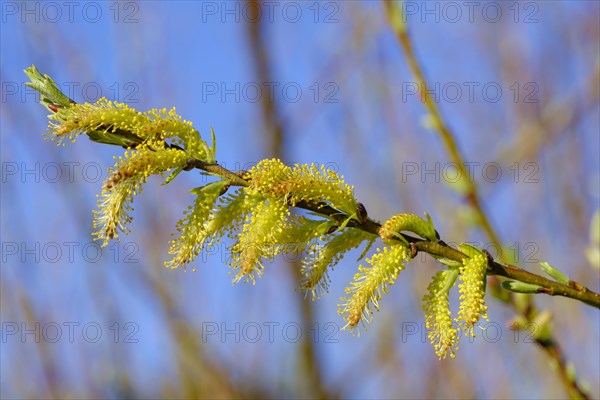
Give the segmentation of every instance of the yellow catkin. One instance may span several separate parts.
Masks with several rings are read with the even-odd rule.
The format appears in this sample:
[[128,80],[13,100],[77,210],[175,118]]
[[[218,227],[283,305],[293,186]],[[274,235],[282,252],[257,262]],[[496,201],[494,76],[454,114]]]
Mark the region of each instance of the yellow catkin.
[[[458,271],[454,270],[445,270],[435,274],[427,289],[427,293],[423,299],[423,307],[425,312],[426,322],[426,327],[428,330],[428,337],[433,346],[436,353],[440,359],[444,359],[449,354],[454,359],[454,352],[458,349],[457,344],[459,339],[456,327],[453,326],[448,296],[450,287],[454,284]],[[448,284],[449,278],[452,281]]]
[[234,278],[234,282],[245,281],[251,280],[254,284],[257,276],[261,276],[264,268],[263,259],[267,258],[271,258],[276,254],[277,242],[275,238],[280,234],[289,216],[289,211],[288,207],[282,200],[270,199],[258,204],[252,212],[252,214],[246,217],[246,221],[241,232],[237,238],[237,242],[231,247],[231,267],[238,272]]
[[130,214],[132,198],[141,192],[142,186],[150,175],[163,173],[164,171],[184,165],[187,159],[185,152],[172,149],[163,149],[159,151],[142,150],[138,151],[129,151],[118,160],[104,184],[103,189],[99,197],[98,204],[99,210],[94,212],[94,228],[99,229],[94,233],[95,239],[103,241],[102,245],[106,246],[109,240],[118,237],[118,231],[128,233],[126,225],[131,219]]
[[177,230],[179,234],[177,238],[171,241],[169,253],[175,255],[169,262],[165,262],[165,267],[174,269],[187,264],[197,257],[203,247],[205,240],[213,233],[206,229],[208,219],[221,190],[227,183],[226,181],[217,181],[209,184],[198,190],[196,198],[193,205],[189,207],[185,213],[185,217],[177,223]]
[[476,254],[469,258],[463,259],[463,264],[460,270],[460,277],[461,283],[459,284],[460,304],[457,321],[466,332],[472,336],[475,336],[474,331],[474,327],[481,317],[488,321],[487,308],[484,301],[486,278],[487,260],[485,256],[481,254]]
[[371,258],[366,260],[372,267],[359,266],[359,271],[355,276],[349,287],[344,291],[350,296],[340,299],[344,302],[340,305],[338,312],[344,316],[344,320],[346,324],[345,328],[355,328],[361,320],[364,322],[370,322],[372,318],[373,308],[378,311],[379,307],[378,303],[381,298],[382,294],[388,292],[388,285],[392,285],[395,281],[400,271],[404,269],[404,262],[410,259],[410,250],[403,244],[399,244],[386,247],[382,250],[378,250]]

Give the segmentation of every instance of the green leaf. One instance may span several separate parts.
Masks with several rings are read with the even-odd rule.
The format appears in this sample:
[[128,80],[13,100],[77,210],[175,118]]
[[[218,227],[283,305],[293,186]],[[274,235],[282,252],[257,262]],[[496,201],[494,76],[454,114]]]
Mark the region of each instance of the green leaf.
[[[222,180],[220,181],[212,182],[206,185],[194,188],[188,191],[191,193],[198,195],[210,195],[215,194],[222,191],[229,183],[228,181]],[[170,176],[166,179],[169,180]]]
[[216,162],[216,136],[214,131],[212,127],[210,128],[211,132],[211,138],[212,142],[208,152],[208,158],[210,159],[207,161],[212,163]]
[[426,227],[425,231],[429,233],[433,232],[433,235],[428,235],[431,236],[426,238],[434,242],[438,242],[439,240],[436,229],[435,229],[431,216],[427,213],[425,212],[424,214],[426,218]]
[[448,293],[455,283],[459,274],[459,270],[457,269],[451,269],[445,274],[446,278],[443,288],[442,287],[441,292]]
[[353,219],[357,219],[357,218],[356,214],[352,214],[342,222],[342,223],[338,229],[341,230],[345,228],[346,228],[347,224]]
[[356,261],[358,262],[364,258],[375,242],[375,238],[372,238],[374,239],[368,241],[367,245]]
[[518,293],[538,293],[542,287],[538,285],[520,282],[518,281],[506,281],[502,283],[502,288]]
[[399,232],[406,231],[414,233],[433,242],[437,242],[438,240],[432,221],[429,215],[425,214],[427,221],[418,216],[413,214],[402,213],[394,216],[386,221],[382,226],[380,230],[380,235],[384,241],[387,239],[398,239],[406,243],[406,241]]
[[85,132],[90,140],[99,143],[104,144],[115,145],[120,146],[126,148],[135,148],[143,142],[143,140],[137,136],[129,132],[119,129],[114,132],[106,131],[87,131]]
[[[167,184],[171,182],[183,169],[183,167],[178,167],[169,175],[161,185],[162,186]],[[193,188],[192,190],[194,190]]]
[[[26,82],[25,85],[34,89],[40,93],[40,102],[44,107],[51,112],[56,112],[56,108],[67,107],[73,102],[68,97],[63,94],[52,79],[47,75],[42,75],[33,64],[32,66],[24,70],[25,74],[30,78],[31,82]],[[54,109],[49,107],[54,106]]]
[[570,280],[569,279],[566,275],[548,263],[546,262],[540,262],[540,266],[543,271],[548,275],[557,281],[566,285],[568,285]]
[[457,246],[460,251],[465,254],[470,258],[471,258],[477,255],[480,255],[485,257],[484,253],[481,251],[476,247],[467,243],[462,243]]
[[449,267],[453,269],[458,268],[462,266],[462,263],[458,261],[453,260],[446,258],[437,258],[437,259],[440,263]]

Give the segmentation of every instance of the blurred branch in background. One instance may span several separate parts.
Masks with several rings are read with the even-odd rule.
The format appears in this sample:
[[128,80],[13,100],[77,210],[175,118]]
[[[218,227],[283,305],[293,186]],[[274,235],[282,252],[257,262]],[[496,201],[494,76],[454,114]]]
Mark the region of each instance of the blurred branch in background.
[[[304,335],[296,348],[296,356],[299,369],[299,373],[295,378],[297,387],[293,390],[299,397],[320,398],[333,398],[333,391],[329,391],[323,383],[322,378],[321,364],[317,358],[315,345],[308,335]],[[270,44],[267,39],[269,26],[267,18],[259,18],[247,21],[249,45],[255,73],[258,83],[261,87],[268,82],[276,82],[277,80],[273,73],[274,58],[269,50]],[[262,133],[267,150],[265,153],[270,157],[274,157],[289,163],[290,154],[286,151],[286,128],[281,121],[281,113],[277,106],[277,97],[262,96],[260,103],[262,114],[263,130],[259,129]],[[315,315],[312,302],[307,300],[302,291],[298,290],[294,292],[295,302],[298,306],[303,329],[308,330],[315,320]],[[302,284],[301,263],[300,258],[290,261],[285,261],[288,265],[290,274],[296,288],[300,288]],[[248,0],[248,9],[255,10],[257,16],[266,7],[261,0]]]
[[[413,134],[424,132],[414,111],[395,85],[406,62],[396,41],[387,41],[388,30],[381,2],[296,2],[307,19],[293,25],[279,18],[267,23],[267,2],[184,2],[172,7],[163,2],[98,3],[111,25],[86,21],[34,21],[36,7],[45,3],[3,2],[17,13],[3,14],[2,55],[2,166],[43,163],[91,161],[103,166],[112,153],[84,143],[68,155],[38,140],[44,116],[30,110],[33,97],[26,90],[13,95],[3,90],[22,80],[21,67],[33,63],[75,85],[101,87],[112,98],[112,83],[135,82],[143,106],[174,104],[185,117],[216,128],[224,151],[241,147],[238,134],[265,144],[264,153],[275,156],[333,160],[354,182],[370,212],[388,215],[397,209],[456,210],[457,218],[443,223],[444,236],[463,239],[474,225],[458,214],[462,209],[442,183],[401,177],[402,163],[445,159],[437,151],[435,138]],[[160,264],[174,217],[164,205],[188,201],[187,186],[174,182],[175,196],[163,195],[150,184],[136,215],[136,239],[144,255],[137,269],[116,261],[61,263],[34,262],[29,254],[6,255],[9,263],[2,265],[2,321],[25,323],[28,330],[38,321],[137,321],[143,336],[137,345],[118,346],[110,339],[97,344],[35,342],[15,335],[2,344],[2,398],[86,398],[197,397],[249,398],[280,397],[298,389],[308,397],[485,397],[564,397],[560,380],[545,366],[548,356],[562,364],[561,373],[572,374],[553,342],[536,340],[545,352],[524,343],[523,337],[533,338],[533,332],[507,332],[504,320],[519,326],[510,311],[494,304],[502,336],[499,342],[482,341],[461,347],[461,357],[440,363],[425,344],[422,327],[413,332],[405,329],[423,323],[418,300],[427,284],[423,279],[433,267],[426,264],[403,272],[414,281],[391,292],[380,318],[359,341],[337,332],[338,344],[306,343],[238,343],[220,338],[204,343],[202,321],[223,321],[234,310],[236,321],[260,321],[262,317],[284,322],[287,317],[253,306],[273,303],[307,305],[317,318],[336,307],[333,293],[313,305],[281,284],[281,290],[266,292],[252,288],[213,284],[223,274],[216,256],[192,276],[164,270]],[[515,3],[539,8],[540,24],[524,26],[511,23],[513,2],[501,3],[504,26],[466,22],[467,8],[459,24],[432,23],[434,16],[410,16],[412,38],[430,46],[411,48],[428,72],[440,81],[460,80],[459,69],[474,79],[503,81],[495,67],[506,69],[506,88],[539,65],[545,81],[531,72],[547,102],[534,105],[491,103],[436,105],[458,141],[479,141],[481,154],[461,145],[466,161],[483,161],[482,154],[507,165],[524,158],[538,163],[545,179],[540,185],[478,185],[478,191],[499,234],[512,243],[534,236],[544,259],[555,258],[572,278],[597,290],[597,270],[590,269],[578,248],[588,244],[590,206],[597,208],[597,196],[585,184],[597,167],[597,121],[599,77],[597,3],[568,2]],[[46,185],[32,182],[33,174],[17,180],[3,172],[2,193],[2,241],[12,243],[89,242],[89,222],[99,181]],[[197,90],[209,80],[227,82],[249,76],[247,55],[251,55],[258,83],[277,80],[276,71],[288,77],[310,76],[322,81],[336,78],[341,102],[334,108],[313,101],[294,103],[293,108],[274,103],[233,102],[232,96],[215,102],[201,100]],[[598,369],[598,310],[573,302],[539,295],[540,304],[554,312],[554,331],[583,376],[596,377]],[[290,132],[303,133],[301,145],[331,141],[336,146],[289,147]],[[527,295],[516,295],[519,312],[534,318]],[[251,12],[262,5],[263,18],[235,20],[237,10]],[[137,9],[138,24],[112,24],[118,10],[121,20]],[[315,10],[338,19],[338,24],[314,24]],[[492,205],[507,200],[506,191],[519,197],[517,207]],[[290,307],[290,314],[312,322],[314,316]],[[430,10],[443,2],[406,2]],[[294,49],[280,55],[276,43],[288,43]],[[469,121],[482,130],[457,128],[457,123]],[[520,44],[522,60],[518,60],[510,40]],[[494,51],[508,41],[500,63]],[[598,397],[598,380],[591,380],[592,398]],[[202,7],[214,7],[216,14],[198,14]],[[96,99],[76,93],[72,98],[88,102]],[[189,173],[184,179],[196,184],[199,176]],[[591,71],[580,66],[589,62],[597,66]],[[258,156],[242,148],[249,160]],[[50,12],[63,3],[48,3]],[[280,365],[294,359],[293,369]],[[537,318],[548,319],[549,314],[539,311]],[[231,152],[219,156],[233,162]],[[353,272],[339,267],[337,275]],[[19,16],[19,6],[31,14]],[[247,292],[255,302],[247,305]]]
[[[338,222],[306,221],[309,238],[315,234],[315,223],[323,227],[322,235],[341,226],[364,231],[382,239],[390,248],[387,260],[381,250],[370,260],[376,278],[382,277],[391,285],[400,270],[388,276],[376,269],[386,264],[399,269],[398,263],[416,257],[418,251],[427,252],[451,268],[464,264],[459,273],[464,277],[472,273],[471,281],[481,282],[470,291],[459,290],[471,296],[479,296],[480,300],[468,301],[461,295],[461,311],[465,303],[477,305],[469,312],[468,322],[472,328],[481,313],[488,319],[483,301],[486,274],[510,277],[516,281],[503,282],[503,288],[520,293],[541,293],[571,297],[596,307],[600,307],[600,296],[574,281],[547,263],[541,263],[542,270],[552,277],[554,281],[527,272],[515,266],[496,263],[488,252],[466,244],[458,245],[459,251],[447,245],[436,230],[430,217],[426,214],[426,221],[412,214],[400,214],[387,220],[383,226],[368,218],[365,207],[354,198],[352,187],[345,185],[332,170],[327,173],[334,181],[329,182],[321,175],[311,173],[295,175],[293,171],[279,160],[264,160],[251,170],[238,175],[215,163],[216,146],[209,147],[189,124],[181,122],[173,110],[168,116],[174,118],[168,131],[164,131],[166,110],[161,113],[155,110],[142,114],[122,104],[107,103],[104,98],[93,104],[77,104],[65,97],[50,77],[42,74],[33,66],[24,71],[32,79],[27,85],[32,86],[42,94],[41,102],[53,114],[48,133],[59,144],[66,138],[73,140],[83,132],[96,142],[123,146],[122,140],[127,140],[127,151],[132,152],[125,164],[118,165],[104,185],[103,193],[110,201],[101,201],[106,217],[98,227],[110,240],[116,237],[114,225],[119,219],[124,206],[105,208],[122,196],[122,188],[130,188],[128,178],[140,185],[146,182],[146,176],[178,167],[166,182],[183,170],[190,171],[196,168],[220,176],[225,180],[201,187],[200,200],[210,202],[205,206],[197,202],[192,212],[194,219],[187,219],[178,242],[183,244],[171,248],[170,252],[176,255],[175,267],[185,264],[197,256],[204,245],[204,233],[188,236],[195,229],[203,230],[207,221],[223,221],[222,217],[208,217],[217,198],[232,185],[257,190],[264,196],[269,196],[269,204],[280,196],[281,207],[300,207],[328,217]],[[437,298],[441,299],[447,329],[455,334],[441,340],[435,351],[440,358],[445,357],[449,349],[455,346],[458,340],[449,316],[451,312],[446,288],[453,287],[460,270],[454,269],[438,273],[429,289],[436,291],[423,299],[430,305],[425,307],[426,312],[439,309],[431,306]],[[525,325],[538,322],[543,330],[534,337],[537,343],[547,349],[568,369],[553,339],[547,313],[538,314],[530,303],[517,302],[513,296],[513,303],[520,312]],[[367,280],[370,286],[347,302],[343,312],[350,328],[356,327],[365,309],[364,299],[368,299],[372,280]],[[246,226],[258,226],[256,233],[244,228],[243,232],[250,232],[258,242],[274,241],[273,245],[283,245],[278,236],[270,236],[271,227],[261,225],[261,220],[252,219]],[[245,209],[225,207],[214,212],[227,214],[226,219],[237,219]],[[309,245],[302,233],[296,239],[303,248]],[[202,246],[197,251],[188,244],[188,237]],[[420,240],[402,233],[409,230],[425,239]],[[166,134],[181,139],[170,144],[166,140]],[[246,255],[252,266],[246,273],[252,273],[254,266],[253,256]],[[575,379],[573,373],[565,372],[565,379]],[[349,236],[336,236],[334,240],[346,241]],[[282,186],[295,188],[291,192],[281,191]],[[368,239],[358,233],[358,243]],[[373,301],[378,310],[379,294]],[[298,229],[286,225],[283,231]],[[430,335],[432,342],[437,343],[437,336]],[[198,353],[197,346],[192,346],[192,353]],[[279,221],[280,214],[277,210],[275,221]],[[360,273],[353,279],[362,281]],[[161,131],[155,132],[157,122]],[[238,243],[245,243],[241,235]],[[349,249],[357,245],[345,244]],[[216,225],[217,232],[224,227]],[[186,337],[177,342],[186,343]],[[374,261],[378,255],[382,262]],[[438,290],[445,292],[438,297]],[[531,315],[523,310],[531,309]],[[365,273],[364,266],[358,270]]]
[[[399,41],[415,78],[429,114],[432,129],[437,131],[443,142],[449,158],[458,166],[461,176],[465,177],[469,176],[466,165],[456,142],[455,137],[443,118],[435,101],[432,97],[422,69],[417,59],[408,30],[407,22],[400,3],[389,0],[384,0],[386,13],[391,27],[394,31]],[[569,365],[558,342],[551,333],[547,333],[544,338],[536,338],[535,342],[543,349],[552,360],[564,385],[569,396],[573,398],[589,398],[588,394],[580,385],[573,369]],[[477,215],[476,222],[483,230],[491,242],[501,247],[501,242],[486,213],[483,208],[475,180],[468,179],[464,193],[465,198]],[[525,302],[517,302],[513,293],[501,293],[499,279],[490,278],[488,283],[489,289],[497,298],[502,299],[508,294],[508,300],[517,313],[524,318],[527,324],[535,322],[541,312],[536,307],[531,296],[527,296]],[[544,127],[541,123],[537,132],[543,132]],[[567,128],[568,123],[564,123],[563,128]],[[500,253],[501,260],[505,257]],[[596,76],[591,81],[597,81]],[[598,91],[594,89],[592,93]]]

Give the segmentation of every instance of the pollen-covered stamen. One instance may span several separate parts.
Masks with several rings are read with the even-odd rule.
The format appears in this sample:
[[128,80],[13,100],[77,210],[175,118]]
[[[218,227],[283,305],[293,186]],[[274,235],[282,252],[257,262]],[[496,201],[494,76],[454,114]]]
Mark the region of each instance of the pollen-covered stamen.
[[140,150],[131,150],[125,153],[124,157],[119,158],[111,174],[104,184],[98,203],[99,210],[95,212],[94,227],[98,230],[93,234],[97,239],[102,240],[104,246],[108,244],[108,240],[118,237],[118,230],[127,233],[126,224],[132,220],[128,213],[132,210],[130,205],[134,197],[141,192],[142,186],[147,180],[148,176],[155,174],[161,174],[165,171],[184,165],[187,159],[186,153],[180,150],[166,149],[159,151],[153,151],[146,149]]
[[478,253],[469,258],[465,258],[460,269],[460,278],[461,282],[459,285],[460,299],[460,306],[457,321],[466,332],[475,337],[474,328],[481,317],[488,321],[487,308],[484,301],[486,281],[487,259],[485,255]]
[[323,166],[297,164],[290,168],[277,159],[260,161],[250,172],[251,189],[267,197],[284,198],[291,206],[303,201],[326,204],[349,215],[356,215],[358,201],[354,198],[353,187],[345,183],[343,177]]
[[265,199],[253,209],[251,215],[247,216],[241,232],[237,238],[237,242],[231,247],[231,267],[238,272],[234,278],[234,282],[251,280],[254,284],[257,276],[261,276],[264,268],[262,261],[266,258],[270,259],[282,250],[278,238],[282,233],[290,215],[289,208],[282,199]]
[[213,233],[209,227],[209,217],[217,199],[228,185],[227,181],[217,181],[192,190],[197,195],[193,205],[187,208],[184,218],[177,222],[178,237],[172,240],[169,253],[174,255],[173,259],[164,265],[168,268],[177,268],[185,265],[195,259],[202,249],[209,236]]
[[105,188],[108,189],[112,189],[114,185],[115,185],[122,181],[123,180],[128,179],[134,176],[137,172],[125,169],[121,169],[116,171],[106,180],[105,184]]
[[[327,292],[329,282],[328,271],[337,265],[343,257],[345,253],[359,246],[364,242],[371,239],[375,236],[355,228],[346,228],[341,233],[334,235],[330,235],[327,239],[321,238],[324,242],[314,243],[309,247],[302,264],[302,272],[304,276],[303,284],[303,289],[312,294],[312,299],[314,300],[319,298],[321,294]],[[329,234],[332,228],[339,228],[335,225],[330,224],[326,232]]]
[[379,306],[378,302],[383,294],[388,292],[388,285],[392,285],[397,278],[400,271],[404,269],[404,262],[409,260],[410,255],[407,247],[403,244],[398,244],[383,248],[383,251],[379,251],[366,261],[372,266],[370,267],[359,266],[359,273],[355,275],[354,279],[345,292],[350,296],[341,300],[345,302],[339,306],[338,312],[343,315],[348,327],[353,328],[357,326],[360,319],[357,319],[357,315],[361,315],[363,321],[368,322],[372,319],[373,309],[378,310]]
[[458,275],[458,270],[454,269],[449,269],[435,274],[427,289],[427,293],[423,298],[423,308],[425,312],[426,322],[426,327],[428,330],[428,336],[431,343],[434,347],[436,354],[441,359],[445,358],[450,351],[450,357],[454,358],[454,352],[459,339],[457,330],[453,325],[449,303],[449,291],[454,284]]

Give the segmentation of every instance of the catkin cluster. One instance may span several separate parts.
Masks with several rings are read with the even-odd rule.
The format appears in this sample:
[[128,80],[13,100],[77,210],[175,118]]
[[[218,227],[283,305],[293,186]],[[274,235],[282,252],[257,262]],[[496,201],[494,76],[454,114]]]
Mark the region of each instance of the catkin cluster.
[[[415,252],[402,232],[420,236],[425,241],[436,243],[440,239],[428,214],[425,220],[413,214],[399,214],[385,221],[377,233],[360,227],[369,221],[365,208],[354,196],[354,188],[344,181],[344,177],[323,166],[300,164],[289,166],[277,159],[262,160],[249,171],[238,174],[222,169],[210,169],[206,166],[217,166],[214,131],[210,147],[190,122],[177,115],[174,108],[140,112],[126,105],[103,98],[94,103],[76,104],[62,93],[50,78],[31,67],[25,71],[32,81],[27,84],[40,92],[40,101],[50,112],[47,137],[60,145],[74,141],[83,133],[94,142],[125,147],[125,154],[117,159],[103,185],[94,219],[95,237],[105,246],[120,233],[128,233],[127,225],[131,220],[132,202],[150,176],[170,173],[163,184],[171,182],[181,171],[200,167],[215,177],[215,181],[189,191],[195,197],[178,222],[168,251],[171,257],[164,265],[169,268],[186,268],[208,246],[215,246],[224,238],[228,238],[230,254],[229,263],[234,275],[233,282],[248,281],[255,283],[273,257],[281,253],[294,253],[302,256],[302,288],[314,300],[328,290],[329,270],[338,264],[349,251],[367,243],[359,259],[363,258],[377,239],[384,243],[358,270],[345,292],[338,310],[346,323],[345,328],[352,329],[371,321],[374,311],[379,310],[382,297],[395,282]],[[461,329],[472,335],[479,318],[487,318],[484,299],[487,259],[483,254],[468,246],[459,247],[467,256],[459,263],[440,260],[447,268],[435,274],[422,301],[430,339],[439,358],[454,356]],[[458,280],[460,306],[457,317],[453,320],[448,295]],[[314,212],[303,215],[290,212],[293,206],[308,208]]]

